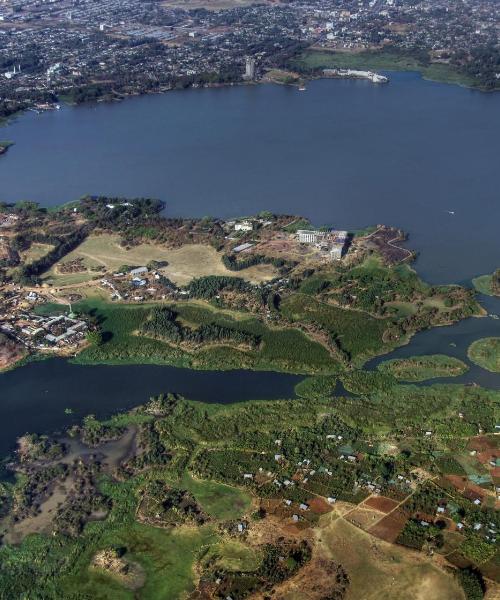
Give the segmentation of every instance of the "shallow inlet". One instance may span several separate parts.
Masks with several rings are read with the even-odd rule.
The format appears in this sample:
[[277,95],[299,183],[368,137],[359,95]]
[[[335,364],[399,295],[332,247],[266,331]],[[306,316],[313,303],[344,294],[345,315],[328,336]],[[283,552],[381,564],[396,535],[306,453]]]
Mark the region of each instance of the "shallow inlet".
[[[62,359],[51,359],[40,362],[35,362],[0,375],[0,457],[4,456],[14,448],[17,437],[27,432],[50,433],[63,430],[75,423],[79,423],[85,415],[94,414],[99,418],[104,418],[147,402],[149,397],[161,393],[174,392],[190,399],[213,403],[225,403],[264,399],[294,398],[294,387],[301,377],[293,375],[271,372],[237,371],[196,371],[165,366],[143,365],[112,366],[108,365],[82,366],[72,364]],[[72,414],[66,414],[67,407],[72,410]]]

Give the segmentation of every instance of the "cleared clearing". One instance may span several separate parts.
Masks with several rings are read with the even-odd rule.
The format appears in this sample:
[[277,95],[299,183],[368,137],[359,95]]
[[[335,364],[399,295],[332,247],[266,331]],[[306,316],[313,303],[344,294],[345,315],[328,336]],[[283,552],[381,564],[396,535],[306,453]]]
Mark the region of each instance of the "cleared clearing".
[[[220,253],[210,246],[197,244],[187,245],[174,249],[169,249],[159,245],[143,244],[127,249],[120,245],[120,236],[104,234],[90,236],[83,243],[47,272],[43,281],[57,285],[71,285],[99,278],[103,275],[95,269],[103,268],[107,271],[117,271],[122,265],[139,266],[145,265],[152,260],[168,262],[168,266],[160,270],[177,285],[185,285],[195,278],[208,275],[223,275],[240,277],[255,283],[269,280],[277,276],[277,270],[270,265],[257,265],[238,272],[229,271],[222,263]],[[85,270],[74,273],[61,273],[60,265],[82,258]]]
[[36,243],[32,243],[29,249],[25,251],[21,252],[21,258],[23,263],[27,264],[31,264],[32,262],[41,258],[50,252],[54,247],[54,246],[50,244]]
[[345,600],[430,600],[464,600],[464,593],[453,577],[445,573],[423,556],[400,547],[376,539],[340,518],[332,521],[330,516],[324,516],[322,526],[317,531],[319,549],[326,557],[342,564],[350,579],[350,584]]

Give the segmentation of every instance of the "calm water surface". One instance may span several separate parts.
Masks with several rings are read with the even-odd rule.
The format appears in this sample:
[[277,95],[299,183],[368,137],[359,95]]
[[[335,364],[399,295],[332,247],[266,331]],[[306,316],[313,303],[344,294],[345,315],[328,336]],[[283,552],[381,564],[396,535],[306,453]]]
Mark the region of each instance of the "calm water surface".
[[[175,392],[193,400],[215,403],[237,402],[254,399],[273,399],[294,397],[294,387],[301,377],[270,372],[234,371],[224,372],[196,371],[163,366],[141,365],[113,366],[106,365],[88,366],[73,365],[62,358],[33,363],[0,375],[0,458],[12,448],[17,437],[27,432],[51,432],[62,429],[79,422],[87,414],[94,414],[99,418],[105,418],[120,411],[130,409],[147,401],[150,396],[165,392]],[[68,407],[74,412],[69,415],[64,412]]]
[[500,148],[500,94],[486,94],[449,85],[423,81],[417,74],[392,74],[390,85],[378,86],[362,81],[323,80],[310,83],[305,93],[291,87],[264,85],[176,92],[133,99],[117,104],[88,105],[37,115],[29,113],[2,130],[1,137],[17,143],[0,161],[0,200],[30,199],[49,205],[76,199],[85,193],[157,197],[167,201],[167,214],[189,216],[215,215],[223,217],[254,213],[262,209],[307,215],[317,224],[326,223],[347,229],[384,222],[404,228],[410,235],[410,245],[421,253],[417,266],[423,276],[434,282],[459,282],[494,269],[500,262],[500,193],[498,183]]
[[[400,347],[388,355],[375,358],[366,364],[364,368],[373,369],[384,360],[396,358],[405,358],[425,354],[443,354],[453,356],[460,359],[466,363],[470,370],[462,376],[449,378],[436,378],[423,383],[424,386],[442,382],[451,383],[475,383],[489,389],[500,389],[500,374],[487,371],[471,362],[467,356],[467,350],[471,343],[480,338],[493,336],[500,337],[500,319],[494,319],[490,317],[481,318],[470,318],[450,326],[438,327],[418,333],[413,337],[408,345]],[[491,314],[500,316],[500,299],[480,295],[479,299],[484,308]]]

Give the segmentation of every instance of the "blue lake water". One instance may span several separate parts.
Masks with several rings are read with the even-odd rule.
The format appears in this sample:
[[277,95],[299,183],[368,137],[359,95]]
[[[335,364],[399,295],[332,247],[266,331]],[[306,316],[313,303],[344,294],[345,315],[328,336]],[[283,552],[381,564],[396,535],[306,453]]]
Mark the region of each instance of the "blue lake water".
[[310,83],[305,93],[291,87],[264,85],[183,91],[130,99],[120,103],[88,105],[38,115],[28,113],[1,130],[0,136],[16,143],[0,161],[0,200],[28,199],[51,205],[73,200],[87,193],[160,198],[167,202],[167,214],[179,216],[231,216],[255,213],[262,209],[306,215],[315,222],[349,229],[379,223],[393,224],[410,232],[410,246],[421,253],[416,265],[423,276],[434,282],[461,282],[494,269],[500,262],[500,189],[497,182],[500,159],[500,94],[487,94],[450,85],[428,82],[413,73],[392,74],[389,85],[377,86],[365,81],[321,80]]
[[[251,400],[289,398],[294,397],[294,386],[302,377],[271,372],[231,371],[227,372],[195,371],[164,366],[140,365],[113,366],[107,365],[86,366],[74,365],[61,358],[32,363],[0,375],[0,458],[12,448],[17,437],[27,432],[47,432],[60,431],[78,422],[87,414],[94,414],[99,418],[106,418],[115,413],[146,403],[151,396],[172,391],[193,400],[215,403],[241,402]],[[66,409],[70,409],[72,414],[67,414]]]

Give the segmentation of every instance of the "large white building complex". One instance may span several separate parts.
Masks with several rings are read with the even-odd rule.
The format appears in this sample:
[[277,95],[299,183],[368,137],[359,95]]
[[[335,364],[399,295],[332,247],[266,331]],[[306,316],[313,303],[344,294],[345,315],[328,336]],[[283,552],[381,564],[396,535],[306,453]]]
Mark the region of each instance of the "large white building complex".
[[319,246],[328,251],[329,255],[332,260],[340,260],[343,255],[345,246],[348,236],[348,231],[332,230],[328,231],[312,230],[298,230],[297,232],[299,243],[314,244]]

